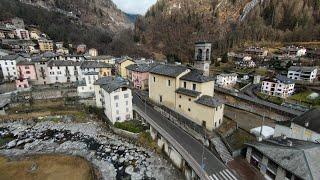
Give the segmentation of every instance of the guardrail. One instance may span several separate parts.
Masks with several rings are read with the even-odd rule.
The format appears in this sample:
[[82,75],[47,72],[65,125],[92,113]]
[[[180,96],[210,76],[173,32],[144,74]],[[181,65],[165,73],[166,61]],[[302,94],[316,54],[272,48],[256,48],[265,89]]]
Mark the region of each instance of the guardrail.
[[133,105],[133,109],[135,110],[153,127],[163,136],[173,145],[182,156],[189,164],[200,178],[206,180],[211,180],[209,177],[209,176],[201,167],[198,163],[175,139],[161,127],[155,122],[136,105]]

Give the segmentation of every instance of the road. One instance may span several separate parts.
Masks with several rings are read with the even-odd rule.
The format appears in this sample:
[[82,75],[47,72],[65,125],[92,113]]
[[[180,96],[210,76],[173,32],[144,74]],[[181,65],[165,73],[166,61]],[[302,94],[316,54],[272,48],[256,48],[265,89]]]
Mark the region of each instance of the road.
[[298,116],[302,114],[303,114],[303,112],[293,109],[282,106],[265,101],[261,100],[257,98],[251,97],[241,92],[237,93],[233,93],[228,91],[228,90],[218,87],[215,86],[215,90],[221,93],[236,97],[240,99],[257,104],[280,111],[290,114],[294,116]]
[[[146,103],[144,103],[135,93],[133,100],[133,102],[136,107],[138,111],[142,111],[145,114],[150,118],[149,120],[154,122],[148,123],[155,123],[162,129],[167,132],[170,137],[165,137],[167,140],[173,138],[189,155],[197,164],[195,165],[198,167],[202,167],[202,168],[210,178],[212,180],[222,180],[224,179],[229,180],[233,180],[237,179],[235,176],[225,164],[206,148],[204,148],[202,144],[187,133],[182,129],[174,124],[169,120],[162,116],[161,114]],[[193,162],[188,162],[191,167]],[[183,158],[188,159],[189,157],[185,157]],[[173,145],[175,143],[169,142]]]

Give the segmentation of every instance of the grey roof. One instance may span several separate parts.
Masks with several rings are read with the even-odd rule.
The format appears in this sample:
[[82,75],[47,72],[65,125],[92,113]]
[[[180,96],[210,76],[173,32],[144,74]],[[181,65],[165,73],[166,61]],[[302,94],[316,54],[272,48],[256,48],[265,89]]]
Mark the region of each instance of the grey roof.
[[99,75],[99,72],[87,72],[85,73],[83,74],[85,75]]
[[116,63],[119,64],[120,64],[128,60],[134,62],[133,59],[132,59],[129,57],[121,57],[123,58],[119,58],[115,59]]
[[246,144],[253,147],[259,151],[281,167],[289,171],[300,178],[308,180],[313,180],[320,179],[320,155],[319,157],[320,151],[320,144],[316,144],[311,142],[298,140],[294,139],[283,139],[283,137],[274,138],[260,142],[250,143]]
[[111,80],[109,78],[109,81],[102,85],[101,88],[108,92],[109,93],[111,93],[116,90],[120,88],[127,87],[125,88],[129,88],[129,83],[128,81],[124,79],[119,77],[120,78],[115,78]]
[[181,94],[188,96],[194,97],[198,97],[201,93],[197,91],[187,89],[183,88],[178,88],[176,91],[176,93]]
[[158,64],[151,63],[153,64],[132,64],[126,67],[126,69],[137,72],[150,72],[148,71],[157,65]]
[[101,60],[112,59],[113,57],[114,56],[106,55],[103,55],[99,56],[93,56],[87,57],[87,59],[92,60]]
[[49,58],[57,57],[58,55],[56,53],[50,52],[44,52],[42,55],[42,57]]
[[195,102],[202,105],[215,108],[223,104],[223,102],[213,97],[206,95],[201,96],[199,99],[198,98]]
[[225,77],[232,76],[237,76],[239,74],[234,73],[226,74],[228,73],[224,73],[217,75],[220,76]]
[[81,64],[81,62],[68,61],[62,60],[52,60],[48,63],[48,67],[59,66],[80,66]]
[[81,67],[82,69],[87,68],[110,68],[113,66],[110,64],[108,64],[104,62],[92,61],[83,61],[81,65]]
[[29,61],[20,61],[16,64],[19,65],[33,65],[36,63]]
[[291,66],[289,69],[289,71],[305,72],[311,72],[315,70],[316,68],[317,70],[317,67],[313,67],[301,66]]
[[285,84],[294,84],[294,81],[292,79],[285,77],[287,76],[278,75],[277,74],[276,79]]
[[291,121],[296,124],[311,130],[320,134],[320,108],[314,108],[306,112],[300,116],[297,117],[292,119]]
[[182,80],[196,82],[200,83],[214,81],[214,78],[212,77],[204,76],[202,71],[193,69],[194,70],[192,70],[188,73],[180,78]]
[[39,56],[35,56],[31,58],[31,61],[34,62],[46,62],[50,61],[50,59],[43,57]]
[[0,56],[0,60],[15,60],[20,56],[15,54],[13,55]]
[[179,76],[179,75],[187,70],[188,70],[188,68],[184,66],[170,65],[164,64],[160,64],[156,66],[149,71],[151,73],[161,75],[172,77],[176,77]]
[[95,81],[94,85],[104,85],[114,80],[114,77],[108,76],[104,77],[102,77]]

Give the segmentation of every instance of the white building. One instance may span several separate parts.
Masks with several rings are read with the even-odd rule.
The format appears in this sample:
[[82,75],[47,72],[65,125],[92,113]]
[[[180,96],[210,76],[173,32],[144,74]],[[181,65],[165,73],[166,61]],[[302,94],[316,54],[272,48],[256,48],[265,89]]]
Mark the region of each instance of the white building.
[[305,56],[307,51],[306,48],[302,47],[291,46],[287,47],[286,46],[285,51],[286,55],[289,56],[298,57]]
[[19,39],[26,40],[30,40],[30,38],[29,31],[24,29],[15,29],[15,34]]
[[2,72],[2,74],[5,80],[9,81],[11,80],[15,80],[18,76],[17,70],[16,67],[16,63],[25,59],[18,55],[8,55],[6,56],[1,56],[0,59],[0,65]]
[[133,116],[132,105],[132,93],[130,88],[129,90],[129,82],[121,78],[109,78],[109,81],[103,85],[99,86],[101,87],[102,106],[104,107],[104,113],[113,124],[117,122],[123,122],[128,120],[132,120]]
[[237,74],[233,73],[229,74],[222,74],[218,75],[216,79],[216,83],[217,85],[225,88],[229,88],[234,86],[237,82]]
[[93,97],[95,92],[94,87],[94,82],[99,79],[99,73],[97,72],[87,72],[82,74],[82,79],[83,79],[80,84],[79,84],[77,88],[77,92],[80,97]]
[[65,83],[76,82],[80,80],[81,80],[81,71],[80,67],[81,63],[79,62],[67,61],[51,60],[48,64],[48,79],[50,84],[53,83]]
[[316,143],[320,143],[320,122],[319,124],[320,116],[320,108],[314,108],[303,114],[302,115],[295,118],[290,121],[282,122],[277,123],[274,136],[276,137],[281,136],[285,136],[289,138],[297,139],[301,140],[314,142]]
[[286,98],[292,95],[294,92],[295,83],[290,79],[284,76],[281,76],[279,75],[275,78],[271,78],[263,81],[261,88],[261,92],[268,95],[282,98]]
[[317,77],[318,70],[317,67],[305,67],[293,66],[289,68],[288,72],[287,77],[294,80],[299,80],[304,81],[313,82]]
[[235,65],[236,63],[237,67],[244,68],[252,68],[256,67],[256,63],[253,61],[251,56],[244,56],[241,60],[237,61],[236,61]]

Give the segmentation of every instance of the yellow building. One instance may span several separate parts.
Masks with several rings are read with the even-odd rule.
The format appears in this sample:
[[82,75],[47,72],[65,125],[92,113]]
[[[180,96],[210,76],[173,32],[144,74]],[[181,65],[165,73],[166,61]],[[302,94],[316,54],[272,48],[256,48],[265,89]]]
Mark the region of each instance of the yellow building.
[[49,51],[53,51],[53,41],[51,40],[43,39],[39,39],[38,42],[40,51],[43,52]]
[[202,71],[187,68],[183,66],[167,65],[158,65],[150,70],[149,77],[149,98],[155,102],[163,105],[183,115],[199,125],[202,126],[211,131],[221,125],[223,117],[224,104],[214,97],[214,82],[213,78],[204,76]]
[[81,68],[83,72],[98,72],[100,77],[112,76],[112,70],[113,66],[111,64],[103,63],[105,62],[91,61],[85,61],[81,64]]
[[127,78],[127,71],[126,67],[132,64],[134,64],[134,62],[131,58],[127,57],[123,57],[125,58],[122,58],[116,61],[116,70],[119,75],[124,78]]

